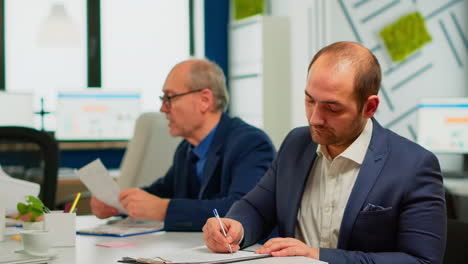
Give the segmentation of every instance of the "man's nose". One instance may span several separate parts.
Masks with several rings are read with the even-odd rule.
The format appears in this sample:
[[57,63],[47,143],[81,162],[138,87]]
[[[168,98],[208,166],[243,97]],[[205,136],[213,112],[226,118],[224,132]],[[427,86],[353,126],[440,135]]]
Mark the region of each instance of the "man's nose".
[[163,102],[161,106],[159,111],[165,113],[167,113],[169,110],[169,108],[166,103]]
[[315,108],[314,108],[309,118],[309,123],[312,125],[323,125],[325,123],[321,112],[317,107]]

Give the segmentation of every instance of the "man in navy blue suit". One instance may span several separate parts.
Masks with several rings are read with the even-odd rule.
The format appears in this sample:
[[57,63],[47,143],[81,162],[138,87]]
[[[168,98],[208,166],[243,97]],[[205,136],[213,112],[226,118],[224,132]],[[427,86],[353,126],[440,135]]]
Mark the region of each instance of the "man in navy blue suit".
[[280,237],[271,239],[255,252],[276,256],[305,256],[333,263],[441,263],[444,254],[446,235],[446,216],[443,186],[438,160],[433,154],[414,143],[380,126],[373,117],[379,104],[378,92],[381,80],[381,71],[378,61],[370,51],[359,44],[350,42],[338,42],[324,48],[316,54],[309,67],[305,96],[306,115],[310,126],[292,130],[283,143],[269,170],[253,190],[233,205],[223,222],[227,231],[227,237],[222,236],[217,220],[210,217],[203,229],[205,242],[210,249],[216,252],[228,252],[230,246],[235,250],[255,243],[269,233],[277,225]]
[[[164,221],[166,230],[200,230],[207,219],[213,215],[213,209],[217,208],[220,214],[224,215],[233,203],[253,188],[269,167],[275,155],[274,147],[266,134],[260,130],[249,125],[238,118],[231,118],[225,112],[228,101],[225,76],[219,66],[208,60],[191,59],[178,64],[170,71],[163,88],[162,105],[160,111],[165,113],[169,123],[170,135],[185,138],[176,149],[173,164],[164,177],[160,178],[151,185],[141,189],[135,188],[124,190],[119,194],[119,200],[129,215],[135,218],[159,220]],[[93,197],[91,203],[93,213],[101,219],[118,214],[117,209],[107,205]]]

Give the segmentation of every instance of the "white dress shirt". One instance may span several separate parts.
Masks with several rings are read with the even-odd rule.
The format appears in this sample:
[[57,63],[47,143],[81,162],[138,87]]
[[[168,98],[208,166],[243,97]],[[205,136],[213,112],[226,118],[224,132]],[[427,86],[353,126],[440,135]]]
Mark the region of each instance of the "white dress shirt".
[[301,205],[297,217],[297,223],[295,233],[295,237],[310,246],[316,248],[336,248],[338,243],[338,238],[343,215],[351,192],[365,156],[371,139],[373,127],[372,121],[368,120],[364,130],[354,142],[344,151],[333,159],[331,159],[325,146],[319,145],[316,151],[317,155],[309,175],[302,198]]

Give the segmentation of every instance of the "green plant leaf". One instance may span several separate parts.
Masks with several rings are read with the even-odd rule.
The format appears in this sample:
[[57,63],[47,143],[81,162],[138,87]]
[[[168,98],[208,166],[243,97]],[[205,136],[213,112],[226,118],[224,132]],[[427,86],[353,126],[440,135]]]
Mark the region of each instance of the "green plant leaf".
[[32,204],[31,207],[33,209],[40,210],[41,212],[43,207],[40,205],[36,204]]
[[33,205],[34,207],[38,208],[42,208],[43,206],[42,202],[37,198],[33,196],[27,196],[27,202]]
[[41,200],[33,196],[25,196],[27,204],[21,203],[17,203],[17,207],[19,214],[16,218],[17,219],[18,219],[25,215],[29,215],[30,219],[26,221],[35,222],[37,217],[43,215],[44,205]]
[[22,203],[18,203],[17,206],[18,212],[21,214],[26,214],[28,211],[28,206],[26,204]]
[[31,208],[31,212],[33,216],[38,217],[42,215],[43,213],[44,212],[40,209],[35,208]]
[[17,205],[17,209],[19,213],[19,215],[15,218],[18,219],[19,219],[29,211],[28,207],[29,206],[23,203],[18,203]]

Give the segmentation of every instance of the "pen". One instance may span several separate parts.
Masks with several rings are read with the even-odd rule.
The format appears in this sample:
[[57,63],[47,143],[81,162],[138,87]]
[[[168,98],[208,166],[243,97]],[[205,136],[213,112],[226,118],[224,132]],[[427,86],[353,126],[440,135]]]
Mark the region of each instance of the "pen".
[[63,211],[64,213],[68,213],[71,207],[71,203],[66,203],[66,204]]
[[80,198],[81,194],[79,191],[76,195],[76,196],[70,209],[69,213],[73,213],[73,212],[75,209]]
[[[217,209],[214,209],[213,212],[218,221],[222,232],[225,238],[226,236],[227,238],[227,234],[226,234],[224,226],[221,220],[217,211]],[[228,244],[229,249],[231,254],[233,253],[232,248],[230,244]]]

